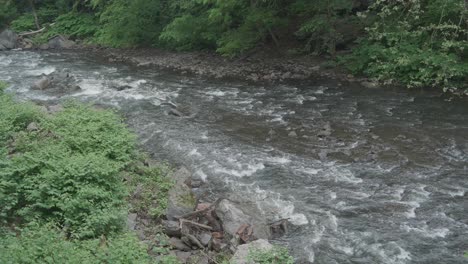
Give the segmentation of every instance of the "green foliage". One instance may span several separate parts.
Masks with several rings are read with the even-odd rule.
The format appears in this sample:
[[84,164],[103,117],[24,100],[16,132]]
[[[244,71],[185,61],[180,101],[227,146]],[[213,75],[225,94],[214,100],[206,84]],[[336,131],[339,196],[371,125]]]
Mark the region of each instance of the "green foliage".
[[132,200],[131,204],[132,206],[131,211],[140,213],[138,214],[157,218],[162,216],[165,214],[168,203],[168,193],[173,185],[173,183],[168,176],[171,171],[167,166],[162,165],[157,167],[134,166],[130,173],[128,173],[126,177],[131,188],[130,192],[134,194],[131,198]]
[[19,237],[13,234],[5,235],[0,241],[0,263],[10,264],[19,263],[29,264],[38,263],[65,263],[69,264],[88,263],[120,263],[124,264],[129,263],[151,263],[151,259],[147,253],[145,247],[140,243],[135,235],[127,233],[111,236],[107,238],[103,236],[99,239],[94,239],[82,241],[74,240],[76,241],[67,240],[65,235],[58,229],[51,225],[40,226],[37,224],[33,224],[21,230],[22,235]]
[[[161,216],[167,205],[167,192],[172,185],[167,176],[168,171],[166,167],[149,167],[134,165],[141,164],[135,145],[135,136],[131,134],[118,116],[111,111],[94,109],[90,107],[71,102],[64,106],[64,110],[51,116],[31,104],[14,102],[13,98],[2,91],[7,85],[0,81],[0,205],[0,263],[155,263],[147,252],[147,246],[142,244],[134,234],[123,232],[124,220],[127,213],[128,193],[129,187],[133,194],[139,185],[142,190],[139,194],[139,198],[129,197],[135,213],[153,216]],[[151,246],[152,252],[161,258],[156,263],[178,263],[174,257],[169,255],[164,243],[156,243],[164,238],[155,236]]]
[[66,35],[73,38],[78,38],[83,39],[91,37],[97,32],[98,28],[97,22],[94,16],[90,14],[84,14],[73,12],[58,16],[53,27],[53,31],[57,32],[57,34],[61,34]]
[[0,1],[0,30],[6,25],[17,15],[17,11],[16,6],[15,6],[13,1],[1,0]]
[[158,0],[136,0],[132,1],[120,0],[115,0],[110,3],[101,14],[100,19],[103,28],[98,32],[97,41],[98,43],[114,47],[128,47],[140,45],[149,45],[157,43],[159,35],[162,29],[160,22],[164,11],[163,2]]
[[[35,23],[34,18],[32,13],[27,12],[23,14],[14,20],[11,24],[11,28],[17,32],[21,32],[33,30],[37,30]],[[43,25],[48,23],[52,23],[59,14],[57,10],[46,7],[38,9],[37,14],[40,25]]]
[[468,43],[466,39],[468,35],[467,28],[467,13],[463,0],[437,0],[427,1],[413,0],[408,2],[396,1],[391,3],[381,0],[376,2],[364,16],[366,20],[375,13],[374,23],[367,29],[368,35],[366,39],[362,39],[352,55],[343,60],[353,72],[366,74],[378,80],[390,83],[401,83],[409,87],[439,87],[452,90],[467,88],[468,65],[467,54]]
[[37,29],[35,25],[34,18],[32,14],[30,13],[26,13],[16,18],[13,22],[12,20],[11,27],[12,29],[18,32],[30,31],[31,30]]
[[[119,173],[131,162],[135,151],[134,136],[128,132],[120,120],[112,112],[92,110],[90,107],[73,104],[67,106],[65,110],[51,117],[46,116],[30,105],[16,104],[7,95],[1,95],[0,137],[4,155],[0,157],[0,201],[3,205],[0,211],[0,219],[3,223],[41,221],[52,221],[67,229],[67,236],[79,238],[94,237],[120,230],[123,225],[123,216],[125,212],[125,202],[126,190]],[[24,130],[32,121],[39,127],[37,131]]]
[[294,264],[294,260],[293,257],[289,255],[288,249],[281,247],[276,247],[270,250],[253,250],[249,252],[248,259],[254,263],[259,264]]
[[292,12],[296,13],[305,20],[301,25],[296,34],[299,38],[306,40],[305,50],[309,52],[321,53],[324,52],[334,55],[336,50],[336,46],[338,42],[343,41],[343,33],[339,30],[343,23],[339,23],[345,19],[346,23],[354,22],[349,18],[351,10],[354,6],[353,1],[343,0],[322,0],[316,1],[298,0],[291,7]]
[[233,0],[223,1],[207,0],[205,1],[196,1],[180,2],[175,9],[182,10],[182,16],[176,18],[170,23],[165,28],[160,37],[164,41],[169,45],[174,46],[179,49],[192,49],[215,48],[221,54],[231,57],[241,54],[255,47],[261,42],[266,40],[268,35],[276,39],[274,31],[285,24],[285,19],[281,19],[279,15],[279,8],[281,5],[275,1],[241,1]]

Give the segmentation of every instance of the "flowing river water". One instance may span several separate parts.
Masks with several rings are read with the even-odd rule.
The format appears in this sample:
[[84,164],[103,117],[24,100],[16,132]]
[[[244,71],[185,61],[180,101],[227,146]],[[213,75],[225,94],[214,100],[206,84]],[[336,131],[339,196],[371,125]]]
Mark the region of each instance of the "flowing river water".
[[[71,98],[117,108],[127,119],[129,124],[139,135],[143,146],[157,158],[189,167],[196,177],[206,182],[204,189],[213,197],[235,193],[253,202],[269,221],[288,217],[293,225],[288,234],[273,242],[289,247],[298,263],[468,263],[463,255],[468,248],[468,101],[461,99],[449,101],[434,93],[396,89],[368,89],[339,84],[330,80],[309,82],[298,85],[273,85],[257,86],[239,82],[213,81],[179,75],[148,68],[134,68],[127,65],[111,64],[95,55],[76,52],[60,53],[0,52],[0,79],[11,83],[9,90],[22,100],[51,103]],[[81,91],[68,94],[55,94],[31,90],[30,86],[44,74],[66,68],[78,78]],[[167,101],[177,104],[186,117],[169,116]]]

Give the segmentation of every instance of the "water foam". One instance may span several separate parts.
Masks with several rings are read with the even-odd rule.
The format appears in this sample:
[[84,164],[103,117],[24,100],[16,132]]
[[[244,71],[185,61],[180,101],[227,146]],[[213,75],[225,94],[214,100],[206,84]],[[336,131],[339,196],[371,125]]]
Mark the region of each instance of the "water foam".
[[265,167],[263,163],[259,163],[255,164],[248,164],[245,166],[246,168],[242,170],[230,169],[222,167],[215,168],[215,172],[220,173],[222,173],[232,175],[240,178],[250,176],[252,175],[258,171],[263,170]]

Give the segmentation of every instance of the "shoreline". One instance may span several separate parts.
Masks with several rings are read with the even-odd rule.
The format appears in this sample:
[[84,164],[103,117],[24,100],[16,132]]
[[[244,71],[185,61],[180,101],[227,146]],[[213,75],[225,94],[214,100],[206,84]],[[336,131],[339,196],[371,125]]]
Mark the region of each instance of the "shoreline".
[[123,62],[138,67],[156,67],[160,69],[169,70],[182,74],[191,74],[197,76],[215,79],[240,80],[255,83],[283,83],[325,78],[345,82],[359,83],[370,88],[375,88],[379,86],[377,83],[373,82],[366,78],[359,78],[345,72],[345,70],[338,66],[332,67],[327,66],[332,62],[326,58],[315,56],[281,55],[270,52],[264,52],[252,54],[246,57],[234,59],[229,59],[213,52],[200,51],[198,52],[181,52],[151,48],[124,49],[104,48],[95,48],[94,50],[101,53],[109,62]]

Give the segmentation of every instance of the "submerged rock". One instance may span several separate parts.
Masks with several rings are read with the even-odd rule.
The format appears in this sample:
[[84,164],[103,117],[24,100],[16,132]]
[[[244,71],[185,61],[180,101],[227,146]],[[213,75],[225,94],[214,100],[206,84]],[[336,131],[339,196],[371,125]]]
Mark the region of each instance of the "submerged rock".
[[44,90],[48,88],[51,84],[51,79],[49,77],[45,76],[43,76],[43,77],[32,85],[31,88],[35,90]]
[[43,75],[40,80],[36,81],[31,87],[31,89],[38,90],[43,90],[43,91],[47,90],[48,92],[60,95],[61,94],[75,92],[82,89],[77,85],[77,81],[75,77],[68,71],[65,69],[63,70],[54,72],[48,75]]

